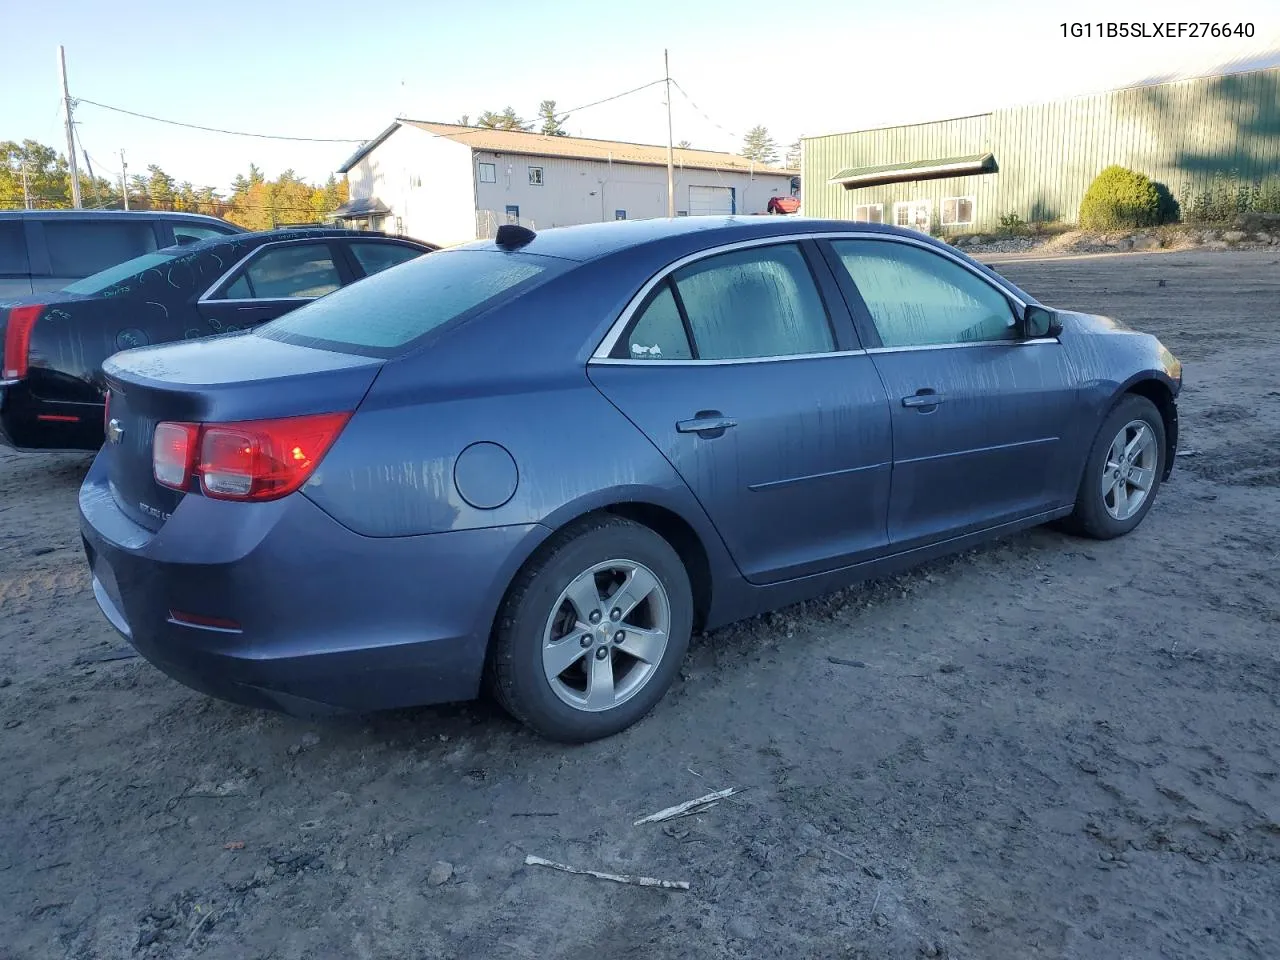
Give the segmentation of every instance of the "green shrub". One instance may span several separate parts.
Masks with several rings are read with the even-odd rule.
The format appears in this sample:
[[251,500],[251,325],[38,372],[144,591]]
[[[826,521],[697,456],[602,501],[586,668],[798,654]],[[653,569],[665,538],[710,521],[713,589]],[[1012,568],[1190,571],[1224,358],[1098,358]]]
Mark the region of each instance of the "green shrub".
[[1114,164],[1099,173],[1087,190],[1080,206],[1079,220],[1081,228],[1096,230],[1148,226],[1159,222],[1160,198],[1156,187],[1147,176]]
[[1015,212],[1010,213],[1000,216],[999,221],[1002,235],[1010,237],[1020,236],[1029,232],[1029,224],[1024,220]]

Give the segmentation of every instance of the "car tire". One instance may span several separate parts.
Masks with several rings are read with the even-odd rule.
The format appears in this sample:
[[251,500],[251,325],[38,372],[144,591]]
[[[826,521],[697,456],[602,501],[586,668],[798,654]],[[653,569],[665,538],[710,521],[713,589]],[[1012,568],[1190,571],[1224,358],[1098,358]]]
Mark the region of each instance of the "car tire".
[[509,714],[546,738],[566,742],[585,742],[611,736],[641,720],[667,692],[685,658],[692,630],[693,606],[690,579],[682,561],[670,544],[651,529],[619,517],[597,515],[578,522],[555,535],[518,574],[502,604],[492,635],[486,674],[491,692]]
[[[1128,533],[1138,526],[1149,511],[1161,485],[1167,457],[1165,428],[1161,414],[1151,401],[1139,395],[1126,394],[1113,408],[1100,428],[1088,458],[1073,511],[1063,522],[1063,527],[1072,533],[1100,540],[1111,539]],[[1117,458],[1113,453],[1127,448],[1134,450],[1132,461],[1127,454]],[[1141,498],[1135,508],[1132,501],[1140,491]],[[1124,508],[1120,509],[1122,487]]]

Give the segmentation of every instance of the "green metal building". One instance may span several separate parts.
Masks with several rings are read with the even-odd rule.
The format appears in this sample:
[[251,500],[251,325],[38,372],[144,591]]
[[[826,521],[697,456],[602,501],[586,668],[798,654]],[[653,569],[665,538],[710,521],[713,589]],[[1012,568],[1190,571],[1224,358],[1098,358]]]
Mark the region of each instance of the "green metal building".
[[803,213],[808,216],[892,223],[945,233],[980,232],[998,228],[1002,215],[1013,214],[1028,222],[1075,221],[1083,195],[1097,172],[1114,163],[1142,172],[1164,187],[1184,209],[1211,191],[1245,187],[1280,176],[1280,66],[1244,72],[1141,85],[1049,103],[1016,107],[941,121],[806,138],[802,142]]

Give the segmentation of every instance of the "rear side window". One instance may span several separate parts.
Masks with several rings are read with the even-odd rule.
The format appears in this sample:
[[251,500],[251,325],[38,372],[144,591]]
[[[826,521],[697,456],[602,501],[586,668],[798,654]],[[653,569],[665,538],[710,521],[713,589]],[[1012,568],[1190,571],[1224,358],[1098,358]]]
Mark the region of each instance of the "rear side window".
[[183,244],[197,242],[203,240],[230,235],[234,231],[230,229],[213,228],[206,226],[178,222],[173,224],[173,231],[176,243]]
[[52,276],[76,278],[85,277],[157,248],[155,231],[151,221],[144,219],[133,221],[122,220],[84,221],[53,219],[42,220],[51,269]]
[[688,337],[676,302],[669,281],[665,281],[647,305],[628,337],[625,352],[615,352],[615,356],[636,359],[691,359],[692,355]]
[[457,250],[422,256],[396,270],[386,271],[353,284],[256,329],[255,335],[299,344],[349,350],[375,356],[391,356],[433,330],[464,315],[480,311],[527,290],[571,267],[570,262],[522,254],[477,250]]
[[393,243],[370,243],[354,242],[348,246],[367,277],[422,255],[423,251],[416,248]]
[[28,272],[28,262],[23,225],[21,221],[0,222],[0,274],[24,274]]
[[800,249],[792,244],[736,251],[708,258],[677,271],[673,277],[697,347],[698,359],[732,359],[778,357],[828,352],[835,348],[831,326],[815,282]]

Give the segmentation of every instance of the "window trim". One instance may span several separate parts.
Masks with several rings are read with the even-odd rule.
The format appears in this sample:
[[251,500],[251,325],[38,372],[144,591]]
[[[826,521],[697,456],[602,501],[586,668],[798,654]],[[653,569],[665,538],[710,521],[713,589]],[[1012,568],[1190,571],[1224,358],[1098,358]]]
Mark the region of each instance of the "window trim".
[[251,250],[220,276],[213,283],[196,301],[197,305],[210,304],[304,303],[314,301],[319,297],[239,298],[221,298],[216,295],[224,288],[228,288],[239,279],[239,274],[252,260],[268,251],[301,244],[314,244],[326,246],[340,281],[338,289],[348,286],[352,281],[344,279],[344,264],[340,264],[341,257],[328,237],[322,238],[303,238],[262,244]]
[[[527,172],[530,186],[538,186],[540,187],[544,185],[544,167],[540,166],[528,165]],[[537,181],[534,180],[535,170],[537,174]]]
[[[477,169],[476,174],[478,183],[497,183],[497,167],[496,162],[477,161]],[[491,168],[493,172],[493,179],[489,180],[484,178],[482,170],[486,167]]]
[[[689,255],[669,265],[651,279],[630,302],[591,357],[589,362],[600,362],[649,365],[698,363],[703,364],[728,364],[808,358],[864,352],[860,350],[841,350],[837,322],[810,251],[805,248],[804,239],[814,239],[810,234],[783,238],[768,237],[721,246]],[[832,349],[817,353],[791,354],[757,357],[703,359],[698,356],[698,346],[675,277],[679,270],[692,264],[728,253],[763,246],[795,246],[800,254],[819,299],[831,339]],[[657,293],[658,288],[665,284],[672,290],[693,358],[664,361],[610,356]]]
[[[884,225],[884,203],[867,203],[865,204],[856,204],[854,207],[854,213],[853,222],[864,223],[874,223],[880,225]],[[859,220],[856,212],[860,209],[864,209],[869,210],[873,208],[877,209],[879,212],[880,219],[876,221],[869,220]]]
[[[942,198],[939,211],[940,222],[941,226],[973,226],[976,222],[976,197],[972,195],[959,195]],[[948,201],[956,201],[958,210],[960,201],[966,201],[970,202],[971,219],[967,221],[956,220],[949,222],[945,219],[946,205]]]
[[[758,362],[776,362],[834,356],[981,346],[997,344],[1009,347],[1061,342],[1058,337],[1015,340],[977,341],[959,344],[932,345],[916,347],[868,347],[811,354],[720,360],[660,360],[612,358],[610,354],[651,291],[669,276],[682,267],[706,258],[742,249],[791,243],[800,244],[807,240],[816,242],[838,240],[873,240],[917,246],[955,263],[995,289],[1024,312],[1028,303],[1006,286],[983,274],[957,255],[914,237],[878,232],[852,230],[840,232],[831,231],[759,237],[709,248],[687,255],[665,266],[650,278],[628,302],[591,354],[588,364],[636,365],[732,364]],[[844,295],[846,280],[857,297],[857,305],[849,304],[853,321],[866,342],[863,330],[866,308],[851,278],[835,273],[835,281]],[[834,322],[819,283],[819,291],[829,315],[829,322]],[[880,344],[877,332],[873,342]]]
[[928,218],[932,224],[933,208],[932,200],[928,199],[917,199],[919,200],[898,201],[893,204],[893,219],[891,225],[899,229],[915,230],[916,232],[920,232],[916,227],[911,224],[899,224],[897,215],[898,209],[904,207],[909,208],[921,206],[926,206],[928,209]]

